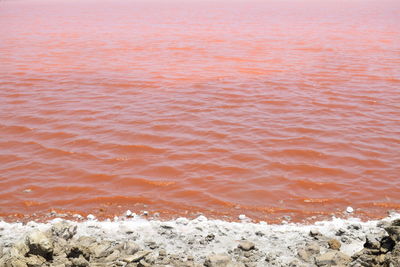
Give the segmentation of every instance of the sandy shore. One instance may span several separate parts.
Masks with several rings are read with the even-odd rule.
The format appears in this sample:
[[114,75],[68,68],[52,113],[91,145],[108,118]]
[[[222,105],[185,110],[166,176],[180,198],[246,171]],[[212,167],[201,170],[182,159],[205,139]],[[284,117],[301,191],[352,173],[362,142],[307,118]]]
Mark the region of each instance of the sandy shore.
[[[236,222],[229,222],[217,220],[208,220],[204,215],[192,220],[184,218],[169,221],[147,220],[137,216],[115,218],[115,221],[98,221],[94,218],[79,222],[55,219],[47,223],[9,223],[0,221],[0,266],[135,266],[335,266],[369,266],[361,264],[357,253],[374,240],[383,246],[388,234],[386,227],[400,218],[400,214],[393,214],[383,220],[362,222],[358,219],[339,219],[317,222],[311,225],[290,224],[270,225],[266,223]],[[394,237],[389,250],[378,253],[380,255],[390,253],[398,240]]]

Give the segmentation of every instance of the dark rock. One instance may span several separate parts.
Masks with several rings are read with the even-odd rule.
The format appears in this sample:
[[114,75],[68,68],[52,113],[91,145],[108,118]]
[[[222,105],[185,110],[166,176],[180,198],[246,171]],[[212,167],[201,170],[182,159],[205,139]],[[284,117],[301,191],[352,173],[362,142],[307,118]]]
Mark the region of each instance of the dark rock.
[[385,228],[385,229],[389,236],[393,241],[398,242],[400,241],[400,226],[392,225],[390,226]]
[[395,243],[390,237],[386,236],[385,238],[384,236],[380,242],[380,249],[382,253],[387,253],[389,251],[393,250],[396,244]]
[[379,237],[371,235],[367,235],[366,237],[366,241],[364,245],[364,248],[373,249],[380,249],[381,245],[379,238]]

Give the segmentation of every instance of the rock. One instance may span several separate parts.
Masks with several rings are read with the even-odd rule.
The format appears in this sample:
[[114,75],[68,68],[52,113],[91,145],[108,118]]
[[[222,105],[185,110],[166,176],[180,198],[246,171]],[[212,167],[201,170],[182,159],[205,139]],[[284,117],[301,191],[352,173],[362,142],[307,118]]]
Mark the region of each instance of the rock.
[[177,225],[178,224],[187,225],[189,222],[190,221],[186,218],[182,217],[178,218],[176,220]]
[[164,257],[167,255],[167,251],[164,249],[160,249],[159,252],[159,256]]
[[46,259],[40,256],[34,255],[32,255],[25,259],[26,263],[29,267],[41,267],[45,264],[46,260]]
[[115,250],[103,260],[106,262],[112,262],[116,261],[121,255],[121,252],[119,250]]
[[381,245],[379,240],[378,237],[370,235],[367,235],[366,237],[366,241],[364,245],[364,248],[373,249],[380,249]]
[[122,260],[125,262],[129,262],[127,263],[134,262],[138,262],[142,259],[149,254],[150,254],[150,251],[139,251],[133,255],[128,255],[130,256],[124,257]]
[[3,266],[3,263],[0,261],[2,267],[28,267],[27,263],[22,259],[16,258],[9,258],[11,259],[6,259]]
[[16,257],[16,258],[20,257],[24,257],[29,252],[29,248],[26,244],[25,242],[17,242],[19,243],[14,244],[9,251],[9,255],[12,257]]
[[84,255],[81,255],[77,258],[73,258],[72,257],[71,262],[74,267],[84,267],[89,266],[89,262],[82,256]]
[[337,230],[335,234],[337,236],[341,236],[346,233],[346,230],[342,228],[341,228]]
[[53,244],[51,239],[42,232],[40,231],[36,231],[32,233],[27,237],[26,242],[29,248],[29,253],[34,255],[38,255],[43,257],[48,260],[52,259],[53,249]]
[[390,237],[386,236],[382,238],[380,242],[380,249],[382,253],[387,253],[389,251],[393,250],[396,244]]
[[206,260],[204,265],[208,267],[224,267],[228,265],[231,261],[231,257],[226,254],[215,254],[208,256]]
[[340,241],[339,241],[335,239],[331,239],[328,241],[328,245],[330,249],[337,250],[339,251],[341,247],[341,245]]
[[132,212],[129,210],[127,210],[125,214],[126,217],[131,217],[132,216]]
[[400,226],[391,225],[391,226],[385,228],[385,229],[389,236],[393,241],[398,242],[400,241]]
[[252,242],[245,240],[241,241],[240,240],[238,247],[239,248],[245,251],[249,251],[255,248],[255,244]]
[[149,267],[152,265],[148,263],[143,259],[141,259],[138,265],[138,267]]
[[244,267],[244,264],[240,263],[233,262],[228,254],[212,254],[207,257],[205,262],[204,265],[208,267]]
[[140,250],[140,246],[135,243],[129,240],[130,241],[125,242],[123,246],[123,250],[125,254],[129,255],[133,255]]
[[319,231],[315,229],[311,229],[309,233],[310,236],[315,238],[322,237],[322,235]]
[[349,207],[346,208],[346,212],[349,213],[353,213],[354,211],[354,209],[353,208],[349,206]]
[[76,225],[72,225],[64,221],[63,221],[56,223],[52,226],[51,231],[53,235],[64,239],[67,240],[71,239],[76,233],[77,231],[77,227]]
[[204,222],[208,220],[205,216],[201,215],[199,216],[195,219],[199,222]]
[[308,244],[303,248],[298,249],[298,255],[303,261],[308,262],[312,261],[314,258],[314,256],[320,253],[320,247],[317,243],[313,242],[309,244]]
[[315,262],[317,266],[334,266],[338,265],[341,266],[345,266],[350,262],[351,258],[347,255],[341,252],[337,251],[329,251],[315,258]]
[[94,242],[95,244],[96,240],[94,237],[90,236],[81,236],[75,243],[80,246],[85,247],[90,247]]
[[93,253],[93,256],[96,258],[103,258],[108,256],[113,252],[112,250],[111,243],[109,242],[104,241],[100,244],[96,244],[90,248]]
[[242,214],[241,214],[238,216],[239,220],[246,220],[247,219],[246,215]]
[[95,220],[96,218],[94,215],[90,214],[88,216],[87,214],[87,219],[90,220]]

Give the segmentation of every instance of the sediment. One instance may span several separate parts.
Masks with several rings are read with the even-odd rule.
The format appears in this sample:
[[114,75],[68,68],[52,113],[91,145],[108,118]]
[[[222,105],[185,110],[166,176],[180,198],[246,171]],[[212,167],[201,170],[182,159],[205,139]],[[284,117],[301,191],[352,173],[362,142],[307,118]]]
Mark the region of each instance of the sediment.
[[357,219],[334,219],[309,225],[290,224],[270,225],[266,223],[232,222],[209,220],[203,215],[193,220],[182,218],[170,221],[145,220],[139,217],[129,218],[117,218],[113,221],[98,222],[94,219],[79,222],[56,219],[46,223],[8,223],[0,221],[0,267],[28,267],[51,266],[59,267],[108,266],[145,267],[149,266],[162,267],[172,266],[187,267],[203,266],[210,267],[302,266],[376,266],[395,267],[400,266],[400,215],[393,215],[383,220],[363,222]]

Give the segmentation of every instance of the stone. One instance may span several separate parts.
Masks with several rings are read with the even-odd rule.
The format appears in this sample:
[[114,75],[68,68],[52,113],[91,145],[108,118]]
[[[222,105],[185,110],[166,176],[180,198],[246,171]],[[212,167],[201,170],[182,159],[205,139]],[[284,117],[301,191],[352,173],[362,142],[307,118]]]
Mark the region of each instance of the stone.
[[15,257],[17,258],[22,256],[23,257],[29,252],[29,248],[26,244],[25,242],[19,242],[15,244],[11,247],[9,253],[11,257]]
[[123,250],[125,253],[125,254],[129,255],[133,255],[140,250],[140,249],[139,245],[138,245],[132,241],[128,240],[130,241],[125,242],[123,246]]
[[346,212],[349,213],[353,213],[354,211],[354,209],[353,208],[349,206],[349,207],[346,208]]
[[149,267],[152,265],[148,263],[143,259],[141,259],[138,265],[140,267]]
[[96,218],[94,215],[90,214],[88,216],[87,214],[87,219],[90,220],[95,220]]
[[127,210],[125,214],[126,217],[132,217],[133,215],[133,213],[129,210]]
[[301,259],[306,262],[311,262],[309,261],[313,260],[315,255],[320,253],[320,248],[318,244],[314,242],[308,244],[303,248],[298,249],[298,255],[300,258]]
[[245,240],[241,241],[240,240],[238,247],[239,248],[245,251],[249,251],[255,248],[255,244],[252,242]]
[[159,249],[159,255],[160,257],[164,257],[168,254],[167,253],[165,249],[161,249],[160,251]]
[[130,255],[128,256],[123,258],[123,261],[126,262],[130,263],[131,262],[138,262],[142,259],[149,254],[150,254],[150,251],[140,251],[136,252],[134,255]]
[[400,241],[400,226],[397,226],[392,224],[391,226],[385,228],[385,229],[389,236],[393,241],[398,242]]
[[239,220],[246,220],[247,219],[246,215],[242,214],[241,214],[238,216]]
[[106,262],[111,262],[115,261],[121,256],[121,252],[119,250],[115,250],[103,260]]
[[40,231],[36,231],[32,233],[27,237],[26,242],[29,248],[29,253],[35,255],[39,255],[43,257],[48,260],[52,259],[53,249],[53,244],[51,239],[42,232]]
[[242,263],[233,262],[228,254],[212,254],[207,257],[205,262],[204,265],[208,267],[243,267],[246,266]]
[[111,243],[109,242],[103,241],[102,243],[97,245],[97,244],[91,247],[91,250],[95,258],[103,258],[108,256],[113,252],[112,250]]
[[43,257],[35,255],[30,255],[29,257],[25,258],[25,260],[26,264],[30,267],[41,267],[45,264],[46,260]]
[[322,235],[319,231],[315,229],[311,229],[309,233],[309,235],[312,237],[316,237],[314,238],[318,237],[321,237]]
[[367,235],[366,237],[366,241],[364,245],[364,248],[373,249],[380,249],[381,245],[379,239],[378,241],[378,237],[371,235]]
[[330,239],[329,241],[328,239],[328,244],[329,248],[333,250],[337,250],[339,251],[341,247],[341,245],[340,241],[339,241],[335,239]]
[[315,262],[317,266],[333,266],[337,265],[341,266],[345,266],[350,262],[351,258],[347,255],[341,252],[337,251],[330,251],[318,256],[315,258]]
[[208,256],[204,264],[205,266],[210,267],[226,267],[231,261],[231,259],[229,255],[225,254],[213,254]]
[[89,262],[82,256],[84,255],[81,255],[77,258],[73,258],[72,257],[71,262],[74,267],[84,267],[89,266]]
[[177,218],[175,222],[178,224],[187,225],[189,222],[190,221],[186,218],[182,217],[178,218]]
[[28,267],[27,263],[22,259],[16,258],[10,258],[12,259],[8,259],[4,262],[4,266],[2,262],[0,262],[2,267]]
[[63,221],[56,223],[52,226],[51,231],[53,235],[64,239],[67,240],[71,239],[76,233],[77,231],[77,227],[76,225],[72,225],[64,221]]

